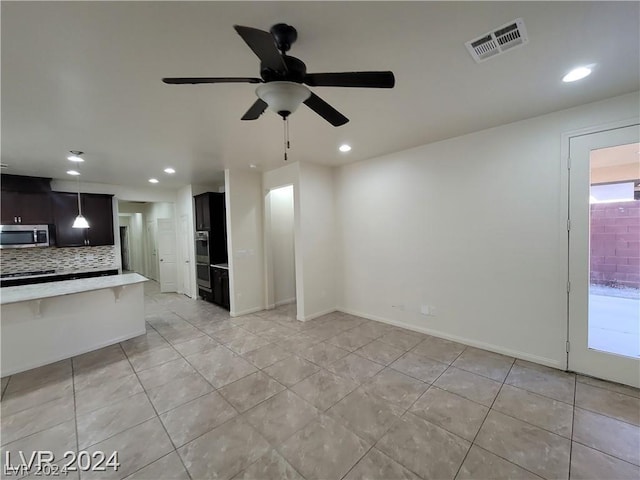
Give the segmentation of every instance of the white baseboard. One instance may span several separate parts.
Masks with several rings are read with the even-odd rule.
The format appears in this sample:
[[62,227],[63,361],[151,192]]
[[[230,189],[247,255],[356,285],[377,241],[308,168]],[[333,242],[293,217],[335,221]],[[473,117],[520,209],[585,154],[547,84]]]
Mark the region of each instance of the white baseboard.
[[296,297],[293,297],[288,299],[282,300],[275,302],[275,305],[276,307],[293,303],[297,302],[296,301]]
[[464,337],[453,335],[437,330],[418,326],[395,320],[392,320],[377,316],[337,306],[336,310],[345,313],[396,326],[418,332],[453,341],[470,346],[509,356],[558,369],[565,370],[566,364],[562,361],[542,357],[511,349],[498,345],[482,342]]
[[308,321],[336,311],[336,308],[330,308],[323,311],[318,312],[305,316],[302,318],[296,318],[299,320],[304,321]]
[[264,310],[264,307],[255,307],[248,309],[238,312],[234,311],[230,311],[230,316],[232,317],[236,317],[250,314],[258,312]]

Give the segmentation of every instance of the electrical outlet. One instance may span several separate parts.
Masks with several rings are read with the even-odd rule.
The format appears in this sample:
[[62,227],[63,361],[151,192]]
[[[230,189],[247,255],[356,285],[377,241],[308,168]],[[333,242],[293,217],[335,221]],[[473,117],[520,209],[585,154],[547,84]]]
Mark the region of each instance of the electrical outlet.
[[427,305],[421,305],[420,312],[423,315],[430,315],[430,307]]

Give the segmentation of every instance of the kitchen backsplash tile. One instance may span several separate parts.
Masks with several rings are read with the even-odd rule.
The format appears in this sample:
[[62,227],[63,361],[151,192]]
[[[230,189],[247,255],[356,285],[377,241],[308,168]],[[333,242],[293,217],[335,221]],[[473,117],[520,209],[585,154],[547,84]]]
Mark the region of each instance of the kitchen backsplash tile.
[[61,248],[52,247],[46,248],[0,249],[0,267],[3,274],[28,272],[46,270],[56,270],[56,272],[68,272],[94,270],[118,269],[116,246],[105,246]]

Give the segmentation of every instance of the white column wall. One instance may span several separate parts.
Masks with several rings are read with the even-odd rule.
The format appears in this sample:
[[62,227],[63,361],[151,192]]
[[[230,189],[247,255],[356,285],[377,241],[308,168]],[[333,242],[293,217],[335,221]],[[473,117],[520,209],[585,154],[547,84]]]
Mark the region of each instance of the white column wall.
[[332,167],[300,163],[299,212],[300,244],[296,246],[300,252],[295,261],[300,257],[303,287],[297,298],[303,297],[302,319],[309,320],[336,310],[336,280],[338,276],[335,263],[337,246],[334,195],[334,176]]
[[265,306],[263,238],[263,211],[262,174],[258,172],[230,169],[226,169],[225,174],[225,190],[227,225],[227,241],[229,256],[230,305],[231,316],[236,316],[263,310]]

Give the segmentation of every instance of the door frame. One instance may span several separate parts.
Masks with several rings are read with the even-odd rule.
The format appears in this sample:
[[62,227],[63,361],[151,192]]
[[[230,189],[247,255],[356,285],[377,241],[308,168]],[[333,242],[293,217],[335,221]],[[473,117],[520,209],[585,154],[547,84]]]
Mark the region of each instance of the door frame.
[[570,371],[570,282],[570,209],[571,201],[570,176],[571,140],[580,137],[598,133],[616,130],[640,124],[640,117],[631,117],[626,119],[582,128],[566,132],[561,135],[561,160],[560,164],[561,194],[560,199],[561,203],[559,223],[561,232],[565,232],[560,239],[560,245],[562,256],[562,275],[566,282],[565,310],[566,324],[566,365],[565,370]]

